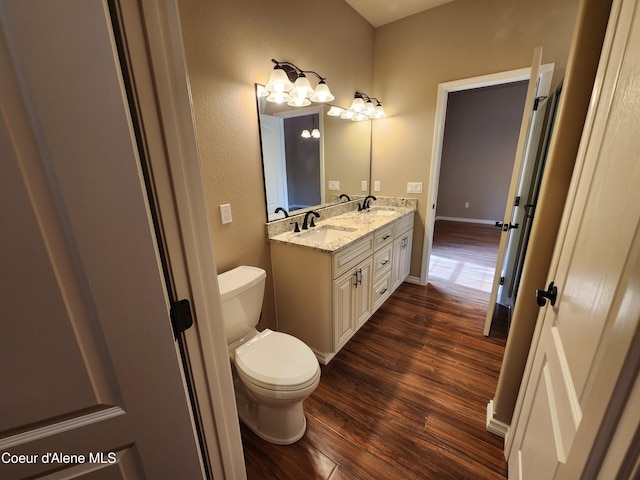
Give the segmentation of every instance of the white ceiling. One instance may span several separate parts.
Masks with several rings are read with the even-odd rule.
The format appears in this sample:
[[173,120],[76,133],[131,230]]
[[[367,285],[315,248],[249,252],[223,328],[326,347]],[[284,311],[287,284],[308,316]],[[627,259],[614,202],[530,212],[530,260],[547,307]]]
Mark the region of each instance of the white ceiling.
[[438,6],[454,0],[346,0],[355,10],[375,27],[378,27],[385,24]]

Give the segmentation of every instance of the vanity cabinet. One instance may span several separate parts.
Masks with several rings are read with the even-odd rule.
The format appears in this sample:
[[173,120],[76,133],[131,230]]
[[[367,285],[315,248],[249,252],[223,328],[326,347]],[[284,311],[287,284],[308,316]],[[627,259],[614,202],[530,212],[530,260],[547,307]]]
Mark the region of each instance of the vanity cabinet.
[[393,259],[392,284],[393,291],[408,277],[410,269],[413,231],[413,216],[398,220],[394,226]]
[[333,281],[333,306],[334,342],[336,351],[341,348],[371,315],[371,283],[373,262],[371,256],[360,263],[350,271]]
[[[334,253],[310,247],[278,242],[271,243],[272,269],[276,303],[278,330],[295,336],[305,342],[315,353],[321,363],[327,364],[390,295],[394,289],[393,285],[399,278],[401,283],[407,276],[411,245],[410,241],[396,241],[409,235],[413,224],[413,214],[402,217],[360,238]],[[399,269],[395,268],[396,257],[407,265]],[[396,239],[396,233],[401,236]]]

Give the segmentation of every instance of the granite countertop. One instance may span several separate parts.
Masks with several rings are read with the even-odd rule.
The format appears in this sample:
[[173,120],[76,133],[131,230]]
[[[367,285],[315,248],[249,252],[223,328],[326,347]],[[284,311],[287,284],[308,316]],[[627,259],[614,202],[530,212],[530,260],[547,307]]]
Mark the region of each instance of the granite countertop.
[[[335,253],[376,230],[404,216],[415,212],[415,208],[401,207],[373,207],[365,212],[354,211],[325,219],[316,219],[316,226],[297,233],[290,231],[273,236],[268,240],[275,242],[312,248],[319,251],[330,253]],[[331,230],[326,240],[306,238],[320,230]]]

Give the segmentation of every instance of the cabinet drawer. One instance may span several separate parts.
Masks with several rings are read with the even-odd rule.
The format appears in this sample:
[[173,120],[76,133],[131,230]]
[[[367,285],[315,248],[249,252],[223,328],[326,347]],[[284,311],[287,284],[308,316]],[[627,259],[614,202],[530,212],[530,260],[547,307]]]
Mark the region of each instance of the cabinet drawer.
[[393,225],[383,227],[374,233],[374,250],[378,251],[377,250],[382,247],[389,244],[393,241]]
[[373,239],[372,235],[367,235],[367,236],[333,255],[333,278],[336,278],[357,264],[365,258],[373,253]]
[[411,214],[398,220],[394,223],[393,232],[394,237],[396,237],[409,229],[413,228],[414,218],[414,213]]
[[374,254],[374,263],[373,268],[374,280],[378,279],[388,271],[391,269],[392,261],[392,245],[390,244],[382,248]]
[[389,272],[373,284],[372,291],[372,313],[376,311],[384,302],[390,295],[392,291],[391,286],[391,272]]

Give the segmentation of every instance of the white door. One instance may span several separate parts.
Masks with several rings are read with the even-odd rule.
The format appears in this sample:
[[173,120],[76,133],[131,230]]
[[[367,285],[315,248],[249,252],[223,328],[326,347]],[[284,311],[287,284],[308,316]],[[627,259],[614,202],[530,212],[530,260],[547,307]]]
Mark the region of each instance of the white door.
[[260,125],[262,148],[264,176],[267,204],[267,214],[269,220],[282,218],[282,213],[275,214],[275,209],[281,207],[288,211],[289,209],[284,141],[283,122],[282,118],[270,115],[260,114]]
[[535,49],[524,107],[524,111],[513,168],[509,191],[505,210],[504,219],[501,225],[502,231],[498,251],[492,290],[489,301],[489,305],[484,328],[484,335],[489,335],[493,316],[504,270],[507,263],[507,247],[516,223],[513,223],[517,213],[515,199],[525,180],[523,176],[525,172],[527,153],[535,150],[532,145],[533,135],[537,127],[536,118],[540,116],[534,107],[536,97],[541,95],[547,96],[549,87],[548,81],[543,83],[539,81],[539,74],[542,55],[542,46]]
[[535,101],[536,105],[532,114],[520,177],[515,195],[516,201],[512,199],[513,205],[513,210],[509,225],[516,228],[509,228],[508,242],[504,257],[500,282],[501,286],[498,297],[497,302],[513,309],[515,297],[515,293],[513,289],[516,278],[517,262],[526,247],[523,243],[530,199],[537,184],[535,176],[538,171],[540,145],[543,139],[543,127],[545,123],[546,97],[539,97]]
[[[554,306],[549,299],[540,314],[507,445],[510,478],[543,480],[554,478],[593,478],[599,468],[598,451],[590,451],[599,432],[615,429],[615,423],[603,422],[606,414],[615,421],[615,410],[610,412],[609,399],[621,396],[616,385],[632,339],[638,332],[638,307],[640,294],[637,285],[640,243],[640,165],[638,161],[640,117],[640,87],[638,73],[640,69],[640,11],[637,0],[625,0],[614,3],[610,24],[618,29],[608,31],[599,70],[560,231],[548,278],[558,288]],[[580,472],[588,464],[591,473],[581,477]],[[580,461],[575,449],[587,452]],[[599,410],[593,407],[597,401],[605,406]],[[614,475],[603,474],[602,478],[619,478]],[[606,440],[598,449],[607,450]],[[566,468],[578,473],[568,474]]]
[[0,1],[0,223],[1,227],[0,272],[0,478],[203,478],[203,469],[168,312],[168,304],[157,251],[106,3],[96,0]]

